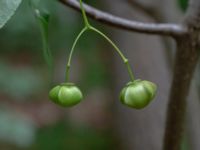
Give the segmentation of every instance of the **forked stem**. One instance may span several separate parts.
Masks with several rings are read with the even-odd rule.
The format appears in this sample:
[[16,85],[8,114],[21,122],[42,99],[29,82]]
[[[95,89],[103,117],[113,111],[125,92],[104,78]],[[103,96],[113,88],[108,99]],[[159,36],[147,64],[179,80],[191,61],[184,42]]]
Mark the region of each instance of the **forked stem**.
[[127,68],[128,72],[129,75],[132,81],[134,81],[134,76],[132,71],[128,60],[123,54],[121,51],[111,39],[103,33],[94,27],[90,25],[86,15],[85,11],[83,7],[82,0],[79,0],[82,13],[85,25],[85,26],[78,35],[75,40],[71,49],[69,57],[66,68],[66,82],[68,82],[69,76],[69,72],[71,63],[71,59],[76,45],[78,41],[85,31],[90,30],[95,32],[99,34],[100,35],[110,43],[114,48],[120,56],[125,64]]

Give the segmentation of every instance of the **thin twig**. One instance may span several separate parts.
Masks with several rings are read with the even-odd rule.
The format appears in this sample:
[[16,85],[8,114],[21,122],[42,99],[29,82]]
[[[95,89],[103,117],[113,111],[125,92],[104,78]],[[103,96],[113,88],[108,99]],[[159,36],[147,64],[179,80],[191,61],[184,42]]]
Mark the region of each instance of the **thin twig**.
[[[134,21],[119,17],[113,15],[99,10],[92,7],[84,4],[85,12],[86,10],[87,15],[96,20],[101,22],[112,26],[115,27],[131,31],[148,34],[155,34],[171,36],[178,36],[186,33],[187,32],[187,28],[183,26],[178,24],[162,23],[145,23],[137,21]],[[58,0],[61,2],[65,5],[73,8],[79,11],[80,11],[80,6],[77,0]]]

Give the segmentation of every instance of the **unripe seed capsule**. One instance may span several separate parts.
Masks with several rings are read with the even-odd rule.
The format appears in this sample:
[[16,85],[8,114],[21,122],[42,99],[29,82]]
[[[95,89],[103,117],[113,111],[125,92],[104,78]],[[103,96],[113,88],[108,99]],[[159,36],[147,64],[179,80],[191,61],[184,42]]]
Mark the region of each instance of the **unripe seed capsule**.
[[127,87],[123,88],[120,94],[120,100],[123,104],[136,109],[141,109],[145,107],[152,101],[155,96],[157,87],[156,86],[155,84],[149,81],[143,80],[135,80],[134,82],[130,82],[125,86]]
[[75,105],[79,103],[83,98],[82,92],[81,92],[79,88],[72,83],[63,83],[59,85],[54,87],[52,90],[50,90],[49,94],[49,98],[55,103],[61,106],[68,107],[74,106]]

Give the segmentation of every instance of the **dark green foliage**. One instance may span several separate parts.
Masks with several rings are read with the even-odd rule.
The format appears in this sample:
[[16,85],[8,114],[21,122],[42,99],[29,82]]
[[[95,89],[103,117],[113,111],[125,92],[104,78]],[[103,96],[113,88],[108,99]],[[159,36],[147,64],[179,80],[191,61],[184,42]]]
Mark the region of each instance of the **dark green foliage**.
[[42,128],[38,131],[38,135],[36,143],[31,150],[111,150],[112,143],[111,139],[106,133],[102,133],[90,128],[84,127],[75,127],[70,125],[63,122],[58,124],[44,128]]
[[188,4],[188,0],[178,0],[178,4],[181,10],[184,12],[187,10]]

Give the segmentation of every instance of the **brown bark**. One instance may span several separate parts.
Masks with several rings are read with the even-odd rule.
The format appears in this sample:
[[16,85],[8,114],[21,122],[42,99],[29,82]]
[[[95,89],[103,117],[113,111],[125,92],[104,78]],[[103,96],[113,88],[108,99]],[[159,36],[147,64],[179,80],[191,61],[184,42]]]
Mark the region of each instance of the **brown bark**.
[[188,34],[186,34],[176,38],[177,48],[176,56],[176,60],[174,70],[173,81],[171,89],[169,105],[168,104],[167,118],[165,134],[164,141],[163,150],[180,150],[185,127],[184,126],[185,122],[186,108],[187,104],[186,101],[189,91],[191,81],[193,77],[194,71],[198,61],[199,55],[199,49],[200,49],[199,45],[200,23],[200,1],[196,0],[191,0],[190,2],[189,9],[185,18],[183,24],[188,27]]
[[176,60],[175,64],[173,81],[171,90],[170,99],[169,105],[168,105],[166,129],[164,143],[164,150],[180,150],[180,148],[184,131],[184,126],[186,111],[186,100],[188,95],[190,84],[199,56],[198,51],[197,44],[194,44],[194,41],[196,41],[196,37],[193,35],[186,35],[186,36],[176,40],[177,42],[177,47]]

